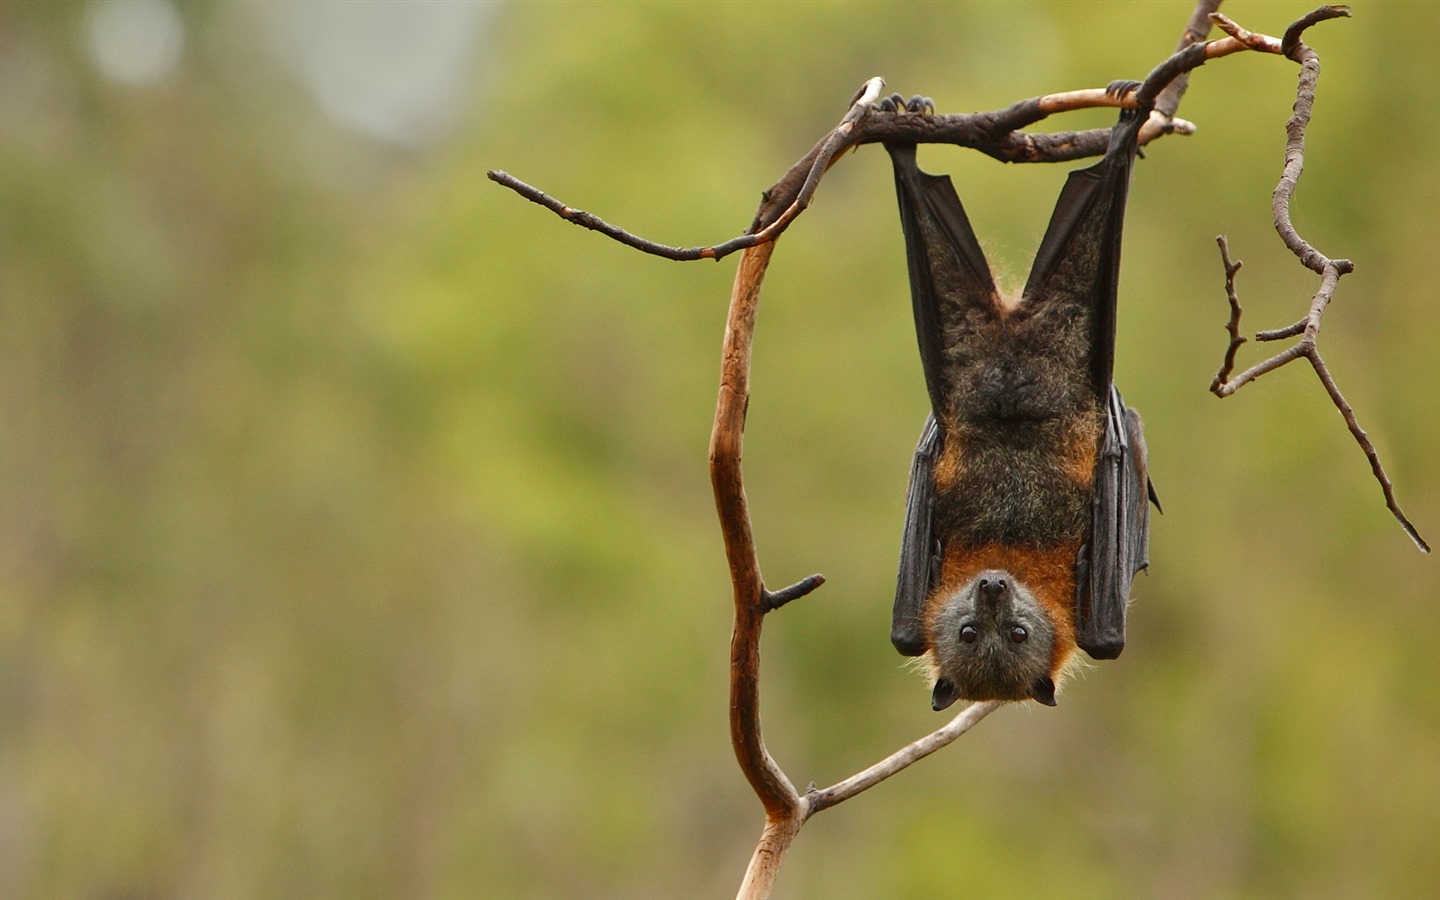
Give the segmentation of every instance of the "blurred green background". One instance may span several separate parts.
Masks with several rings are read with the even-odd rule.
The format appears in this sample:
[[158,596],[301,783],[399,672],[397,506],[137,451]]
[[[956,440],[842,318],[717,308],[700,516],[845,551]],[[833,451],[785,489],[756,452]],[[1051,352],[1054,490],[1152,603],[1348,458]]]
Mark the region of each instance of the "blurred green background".
[[[485,180],[495,166],[651,238],[687,245],[722,241],[748,224],[761,191],[828,130],[869,75],[951,112],[994,108],[1025,96],[1140,77],[1175,45],[1190,3],[605,4],[143,3],[0,4],[0,896],[89,898],[729,896],[738,884],[762,818],[727,744],[729,592],[705,463],[732,262],[677,264],[646,257],[564,223]],[[1296,74],[1289,62],[1233,57],[1198,70],[1181,110],[1200,133],[1153,144],[1131,188],[1117,380],[1143,415],[1162,501],[1125,656],[1068,685],[1056,710],[1006,708],[949,749],[807,825],[780,875],[781,897],[1385,897],[1422,895],[1440,883],[1440,576],[1390,519],[1363,457],[1307,368],[1291,367],[1221,403],[1205,391],[1225,348],[1223,276],[1212,237],[1226,231],[1239,258],[1247,332],[1298,319],[1316,285],[1275,239],[1268,216]],[[909,455],[925,411],[887,157],[868,146],[837,165],[771,265],[757,336],[745,463],[761,559],[774,586],[822,571],[830,584],[769,620],[764,647],[764,708],[770,749],[797,783],[837,781],[941,723],[886,638]],[[1440,305],[1434,270],[1440,135],[1440,5],[1362,2],[1355,17],[1310,32],[1325,66],[1295,220],[1322,251],[1358,261],[1327,318],[1322,346],[1423,533],[1440,540]],[[1069,166],[1004,166],[970,151],[931,147],[921,164],[953,174],[994,264],[1019,282]],[[1226,5],[1247,27],[1276,34],[1309,6],[1290,1]],[[1060,118],[1056,129],[1109,124],[1110,112]]]

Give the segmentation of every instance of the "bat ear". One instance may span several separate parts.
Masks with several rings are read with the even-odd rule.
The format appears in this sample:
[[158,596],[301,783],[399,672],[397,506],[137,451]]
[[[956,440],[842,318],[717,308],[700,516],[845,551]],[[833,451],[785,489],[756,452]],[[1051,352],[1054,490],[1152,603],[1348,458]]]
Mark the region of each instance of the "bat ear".
[[1051,678],[1047,676],[1038,679],[1032,684],[1030,696],[1039,703],[1054,708],[1057,704],[1055,697],[1055,685]]
[[953,682],[945,678],[939,678],[935,684],[932,694],[932,709],[936,711],[944,710],[953,704],[958,698],[958,688]]

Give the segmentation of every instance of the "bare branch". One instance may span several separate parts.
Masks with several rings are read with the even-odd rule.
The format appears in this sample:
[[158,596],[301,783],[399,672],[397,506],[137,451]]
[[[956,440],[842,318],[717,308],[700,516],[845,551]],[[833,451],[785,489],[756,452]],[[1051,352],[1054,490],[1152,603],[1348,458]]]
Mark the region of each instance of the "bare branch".
[[1231,52],[1238,52],[1242,49],[1278,54],[1282,53],[1282,41],[1269,36],[1248,31],[1224,15],[1217,12],[1210,16],[1216,25],[1230,36],[1234,44],[1218,41],[1211,59]]
[[[1201,0],[1181,39],[1180,48],[1150,73],[1140,91],[1118,96],[1102,88],[1041,95],[989,113],[937,115],[900,115],[879,112],[873,105],[885,83],[878,77],[869,79],[857,93],[841,122],[761,196],[763,200],[749,228],[741,235],[713,246],[683,248],[649,241],[590,214],[567,205],[505,173],[492,169],[488,177],[569,220],[644,252],[676,260],[715,259],[774,239],[807,207],[825,171],[850,147],[877,142],[946,143],[972,148],[1005,162],[1060,162],[1103,154],[1108,145],[1109,129],[1035,134],[1022,130],[1056,113],[1095,107],[1153,108],[1159,110],[1140,132],[1142,145],[1170,133],[1192,134],[1194,124],[1173,118],[1189,72],[1207,61],[1247,50],[1279,54],[1285,51],[1283,40],[1247,31],[1214,11],[1219,0]],[[1230,33],[1229,37],[1206,43],[1194,43],[1208,31],[1202,23],[1208,17]],[[1337,6],[1310,14],[1318,20],[1334,16]]]
[[1223,234],[1216,238],[1221,254],[1226,276],[1226,290],[1231,309],[1231,315],[1227,325],[1230,340],[1223,362],[1209,389],[1213,392],[1225,384],[1234,366],[1236,354],[1239,348],[1246,340],[1240,332],[1239,325],[1242,312],[1235,284],[1235,276],[1243,265],[1241,261],[1232,262],[1229,255],[1228,242]]
[[1292,325],[1277,329],[1256,332],[1255,339],[1260,342],[1267,342],[1294,337],[1303,333],[1308,323],[1308,318],[1303,318]]
[[567,205],[557,199],[501,170],[488,170],[487,178],[516,192],[526,199],[545,207],[566,220],[585,228],[596,231],[621,243],[649,254],[679,261],[685,261],[716,257],[713,248],[681,248],[660,244],[633,234],[620,227],[612,225],[595,215]]
[[1407,534],[1422,552],[1429,553],[1430,547],[1403,513],[1394,496],[1393,485],[1384,470],[1374,446],[1367,434],[1359,425],[1352,408],[1341,394],[1319,351],[1306,354],[1332,401],[1344,419],[1350,432],[1365,454],[1369,462],[1374,476],[1380,484],[1387,506]]
[[993,700],[967,705],[948,724],[927,736],[917,740],[863,771],[824,790],[812,790],[806,794],[807,817],[846,800],[875,785],[921,759],[947,746],[1005,703]]
[[[1218,10],[1221,0],[1200,0],[1180,38],[1174,52],[1179,53],[1191,45],[1204,42],[1208,37],[1212,24],[1211,16]],[[1189,72],[1185,72],[1176,77],[1156,98],[1155,109],[1160,116],[1167,119],[1174,117],[1182,97],[1188,87]]]
[[793,818],[800,805],[799,794],[765,748],[759,716],[759,642],[766,607],[765,595],[743,483],[741,464],[744,420],[749,394],[749,371],[754,324],[763,278],[775,244],[771,242],[746,250],[736,275],[723,345],[721,378],[709,453],[711,479],[732,580],[734,611],[731,651],[730,721],[732,744],[740,766],[765,809],[769,821]]
[[1300,65],[1295,104],[1287,126],[1287,142],[1284,168],[1272,198],[1274,225],[1283,242],[1304,266],[1322,276],[1320,286],[1313,296],[1307,316],[1288,327],[1256,333],[1257,342],[1298,338],[1295,344],[1230,379],[1236,351],[1243,340],[1239,331],[1240,308],[1235,288],[1235,275],[1241,264],[1231,263],[1223,236],[1219,239],[1226,276],[1226,286],[1231,305],[1230,338],[1224,361],[1210,388],[1218,397],[1225,398],[1261,376],[1302,357],[1307,359],[1369,462],[1389,510],[1421,552],[1431,552],[1428,545],[1402,511],[1395,498],[1392,483],[1382,466],[1375,448],[1333,379],[1316,343],[1324,312],[1334,297],[1340,277],[1355,271],[1350,259],[1330,259],[1298,234],[1291,219],[1290,204],[1304,166],[1305,133],[1311,117],[1320,67],[1318,55],[1300,40],[1305,30],[1318,22],[1349,15],[1348,7],[1332,6],[1318,8],[1289,27],[1277,50],[1269,50],[1270,38],[1252,35],[1218,14],[1215,21],[1238,41],[1264,45],[1266,52],[1280,52]]

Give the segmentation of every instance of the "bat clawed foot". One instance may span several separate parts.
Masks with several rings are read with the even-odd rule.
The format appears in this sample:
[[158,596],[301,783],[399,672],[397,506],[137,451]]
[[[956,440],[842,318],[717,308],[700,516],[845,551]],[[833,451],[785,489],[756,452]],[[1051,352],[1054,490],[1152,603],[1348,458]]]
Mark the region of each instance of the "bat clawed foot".
[[[1105,89],[1105,95],[1121,100],[1133,93],[1141,86],[1142,82],[1131,80],[1117,80],[1111,82]],[[1121,121],[1131,120],[1140,114],[1140,110],[1121,110]],[[1143,159],[1143,154],[1137,150],[1137,156]]]
[[917,95],[913,95],[906,104],[906,110],[910,113],[931,116],[935,114],[935,105],[933,99],[927,96]]
[[875,103],[875,108],[881,111],[899,114],[916,114],[928,116],[934,115],[935,111],[934,101],[928,97],[920,95],[914,95],[907,100],[900,93],[894,93]]
[[1131,80],[1117,80],[1111,82],[1105,89],[1106,95],[1118,98],[1122,98],[1138,89],[1141,86],[1142,82]]

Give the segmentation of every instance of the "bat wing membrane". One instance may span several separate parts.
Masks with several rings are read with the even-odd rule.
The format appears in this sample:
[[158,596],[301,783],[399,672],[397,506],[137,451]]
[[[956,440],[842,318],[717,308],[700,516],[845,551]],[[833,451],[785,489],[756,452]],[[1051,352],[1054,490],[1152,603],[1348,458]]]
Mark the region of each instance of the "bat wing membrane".
[[949,176],[928,174],[917,168],[915,145],[886,144],[892,158],[908,262],[913,307],[922,364],[933,410],[943,419],[954,391],[945,366],[945,350],[966,332],[966,314],[978,306],[990,314],[997,307],[998,297],[991,271]]
[[1027,305],[1047,308],[1068,304],[1077,306],[1091,318],[1092,380],[1098,400],[1109,389],[1113,370],[1116,306],[1123,222],[1132,167],[1137,152],[1139,129],[1145,118],[1129,110],[1111,132],[1110,145],[1104,158],[1094,166],[1071,173],[1060,195],[1022,295]]

